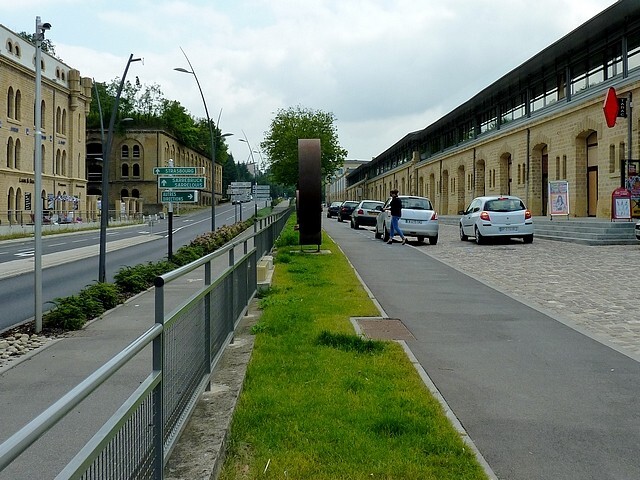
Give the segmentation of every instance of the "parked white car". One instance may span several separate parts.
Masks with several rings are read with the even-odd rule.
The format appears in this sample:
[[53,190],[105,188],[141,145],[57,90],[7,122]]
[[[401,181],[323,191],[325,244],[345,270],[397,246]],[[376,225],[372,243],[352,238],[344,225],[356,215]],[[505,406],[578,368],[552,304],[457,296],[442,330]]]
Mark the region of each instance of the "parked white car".
[[640,221],[638,221],[635,226],[635,233],[636,239],[640,241]]
[[533,242],[534,228],[532,215],[520,198],[514,196],[502,195],[500,196],[484,196],[475,198],[464,211],[460,212],[461,216],[459,224],[461,241],[465,241],[470,237],[474,237],[477,244],[485,243],[487,238],[522,238],[525,244]]
[[[423,242],[427,237],[431,245],[437,244],[438,239],[439,227],[438,216],[430,200],[426,197],[401,195],[397,197],[402,201],[402,214],[400,219],[398,225],[406,237],[416,237],[419,242]],[[376,219],[375,232],[375,238],[382,238],[387,242],[389,238],[389,231],[391,223],[391,217],[389,209],[391,198],[389,198],[383,207],[378,207],[381,212]]]

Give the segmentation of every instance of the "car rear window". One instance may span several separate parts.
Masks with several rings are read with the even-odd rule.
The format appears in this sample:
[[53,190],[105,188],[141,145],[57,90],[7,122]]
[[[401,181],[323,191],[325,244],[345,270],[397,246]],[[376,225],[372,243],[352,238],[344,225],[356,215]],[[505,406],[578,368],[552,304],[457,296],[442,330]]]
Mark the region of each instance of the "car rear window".
[[344,202],[343,206],[347,207],[351,207],[356,208],[354,207],[358,205],[358,202],[350,202],[346,201],[348,202]]
[[422,198],[402,198],[402,208],[408,209],[419,210],[432,210],[432,206],[430,201],[426,199]]
[[382,206],[384,204],[381,202],[363,202],[362,204],[362,208],[369,209],[374,209],[378,206]]
[[525,207],[522,201],[518,199],[497,199],[493,200],[489,200],[485,203],[484,210],[488,211],[503,212],[510,212],[514,211],[525,210]]

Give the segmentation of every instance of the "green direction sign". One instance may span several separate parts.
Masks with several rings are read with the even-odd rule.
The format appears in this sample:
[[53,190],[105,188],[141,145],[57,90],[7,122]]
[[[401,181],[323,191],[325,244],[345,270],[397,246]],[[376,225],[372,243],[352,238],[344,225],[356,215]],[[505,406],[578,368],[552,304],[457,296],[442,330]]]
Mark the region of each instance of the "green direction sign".
[[152,172],[156,175],[189,175],[204,174],[204,167],[155,167]]
[[206,177],[158,177],[158,184],[159,188],[166,188],[189,189],[204,189]]
[[161,193],[161,202],[164,203],[190,202],[197,202],[197,191],[182,191],[166,190],[162,190]]

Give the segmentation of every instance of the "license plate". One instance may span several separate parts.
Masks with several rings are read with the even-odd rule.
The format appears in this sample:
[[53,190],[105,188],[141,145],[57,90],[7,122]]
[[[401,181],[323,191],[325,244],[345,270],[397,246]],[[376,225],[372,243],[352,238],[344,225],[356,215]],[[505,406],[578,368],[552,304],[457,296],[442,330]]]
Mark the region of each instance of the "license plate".
[[499,227],[499,231],[504,232],[516,232],[518,231],[518,227]]
[[405,220],[405,223],[410,224],[422,224],[422,221],[420,220]]

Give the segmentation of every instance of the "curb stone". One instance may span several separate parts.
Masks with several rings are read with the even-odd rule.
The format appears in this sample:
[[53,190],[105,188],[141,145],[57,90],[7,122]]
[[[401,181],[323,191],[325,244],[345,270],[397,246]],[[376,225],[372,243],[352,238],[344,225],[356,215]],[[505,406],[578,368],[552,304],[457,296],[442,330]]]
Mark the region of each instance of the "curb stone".
[[250,333],[251,327],[259,320],[258,300],[254,298],[249,306],[247,314],[241,321],[237,329],[233,342],[228,345],[211,375],[211,386],[209,391],[205,391],[201,396],[165,467],[165,480],[217,479],[224,463],[232,419],[243,385],[247,368],[253,349],[255,336]]

